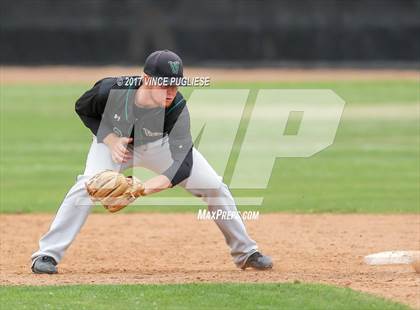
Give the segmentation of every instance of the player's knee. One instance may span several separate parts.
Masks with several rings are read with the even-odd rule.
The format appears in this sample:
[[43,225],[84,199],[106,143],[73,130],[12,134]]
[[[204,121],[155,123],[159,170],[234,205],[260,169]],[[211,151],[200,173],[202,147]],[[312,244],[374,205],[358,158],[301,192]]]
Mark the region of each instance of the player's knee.
[[219,193],[221,196],[228,197],[232,197],[232,195],[228,187],[225,183],[222,182],[222,183],[219,189]]
[[203,192],[204,195],[202,196],[209,197],[231,197],[231,194],[226,184],[222,182],[221,182],[218,187],[211,188],[209,189],[205,189]]

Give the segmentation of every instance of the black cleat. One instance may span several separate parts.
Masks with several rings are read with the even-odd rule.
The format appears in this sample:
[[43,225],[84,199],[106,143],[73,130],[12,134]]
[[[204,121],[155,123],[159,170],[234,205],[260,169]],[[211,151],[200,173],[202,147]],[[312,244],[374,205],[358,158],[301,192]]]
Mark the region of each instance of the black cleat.
[[31,268],[33,273],[40,274],[53,274],[57,273],[57,266],[56,268],[57,263],[56,263],[55,259],[49,256],[40,256],[36,258],[35,259]]
[[271,257],[263,255],[259,252],[255,252],[250,256],[249,257],[246,262],[241,268],[244,270],[249,267],[251,267],[255,269],[262,270],[270,269],[273,267],[273,263]]

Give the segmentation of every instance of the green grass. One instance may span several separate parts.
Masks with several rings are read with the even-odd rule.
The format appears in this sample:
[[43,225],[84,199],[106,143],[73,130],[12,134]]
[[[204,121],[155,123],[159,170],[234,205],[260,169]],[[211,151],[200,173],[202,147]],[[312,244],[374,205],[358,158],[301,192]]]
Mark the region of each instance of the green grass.
[[94,285],[27,287],[0,287],[0,301],[4,309],[137,309],[363,309],[367,310],[374,309],[410,309],[406,306],[346,288],[338,288],[324,285],[306,284],[188,284],[182,285]]
[[[309,158],[277,158],[267,190],[233,190],[234,196],[264,196],[264,204],[259,207],[245,206],[241,209],[251,209],[263,212],[334,212],[411,213],[420,211],[419,140],[419,117],[404,111],[414,111],[412,107],[419,104],[419,83],[412,81],[344,82],[346,81],[313,83],[232,83],[216,84],[215,88],[250,88],[254,94],[257,88],[323,88],[332,89],[346,101],[346,108],[334,144],[327,149]],[[5,213],[36,212],[55,212],[64,195],[83,169],[91,137],[90,132],[82,124],[74,111],[74,101],[90,86],[81,84],[67,85],[2,85],[0,106],[1,120],[1,211]],[[198,208],[194,206],[143,206],[128,208],[124,212],[146,211],[165,212],[189,212]],[[359,118],[354,116],[355,111],[368,111],[373,108],[382,111],[396,107],[398,114],[387,116],[370,112]],[[228,182],[235,163],[230,160],[225,176]],[[168,191],[160,196],[184,195],[180,189]],[[235,159],[240,146],[236,144],[230,158]],[[222,112],[224,108],[216,102],[208,102]],[[239,136],[244,134],[245,127],[241,126]],[[102,212],[102,208],[96,208],[94,212]],[[251,101],[247,107],[253,107]],[[254,165],[258,166],[258,157]],[[224,157],[230,154],[220,154]]]

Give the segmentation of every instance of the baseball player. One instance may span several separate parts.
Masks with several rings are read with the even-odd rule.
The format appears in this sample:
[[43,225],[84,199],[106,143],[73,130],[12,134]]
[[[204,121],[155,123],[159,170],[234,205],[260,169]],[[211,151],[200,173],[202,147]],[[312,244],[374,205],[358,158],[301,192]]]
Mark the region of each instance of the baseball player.
[[[144,75],[114,78],[103,78],[77,100],[75,108],[83,123],[94,135],[87,159],[84,173],[78,176],[77,180],[65,197],[48,231],[39,242],[39,250],[33,254],[31,268],[34,273],[57,273],[57,265],[85,222],[94,204],[90,198],[94,197],[104,202],[99,193],[106,196],[112,193],[122,193],[131,199],[121,205],[121,208],[138,196],[145,196],[180,185],[194,195],[203,199],[212,213],[222,210],[231,214],[237,211],[234,200],[228,188],[202,155],[193,145],[190,130],[190,120],[186,102],[176,85],[169,83],[162,85],[152,85],[151,78],[183,78],[183,63],[178,55],[168,50],[155,51],[147,57],[144,67]],[[260,253],[255,242],[248,235],[242,219],[238,215],[228,218],[216,218],[215,222],[223,234],[236,266],[243,269],[250,267],[257,269],[270,269],[273,264],[271,258]],[[144,167],[153,171],[158,175],[142,183],[135,178],[127,179],[119,172],[134,166]],[[109,184],[118,182],[117,186],[111,185],[111,190],[104,191],[100,187],[105,183]],[[117,211],[120,207],[114,209],[110,206],[110,212]],[[93,182],[99,188],[91,189]]]

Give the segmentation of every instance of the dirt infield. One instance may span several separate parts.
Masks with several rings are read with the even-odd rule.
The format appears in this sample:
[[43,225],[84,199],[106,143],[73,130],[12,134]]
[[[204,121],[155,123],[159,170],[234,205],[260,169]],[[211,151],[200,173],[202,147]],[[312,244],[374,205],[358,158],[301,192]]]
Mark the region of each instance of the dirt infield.
[[[185,76],[209,76],[212,82],[222,82],[226,81],[245,82],[267,82],[322,81],[355,80],[415,80],[419,81],[420,75],[418,71],[412,70],[372,69],[289,69],[278,68],[232,69],[201,68],[187,67],[185,70]],[[57,84],[62,83],[78,83],[80,82],[91,83],[107,76],[134,75],[138,75],[142,73],[142,67],[123,67],[113,66],[93,67],[61,66],[46,66],[42,67],[1,67],[1,83],[13,84],[14,83],[53,83]]]
[[258,221],[248,221],[246,224],[253,238],[258,241],[260,248],[275,259],[274,270],[263,272],[238,270],[233,264],[222,235],[212,221],[198,221],[195,214],[93,214],[59,266],[59,275],[33,275],[29,269],[31,253],[36,249],[39,238],[48,228],[53,215],[4,215],[0,216],[1,238],[0,285],[32,285],[92,283],[174,283],[197,282],[289,282],[298,281],[327,283],[372,293],[420,307],[420,277],[409,265],[393,266],[367,266],[362,262],[363,256],[374,252],[399,249],[418,250],[420,245],[420,215],[325,215],[261,214]]

